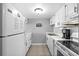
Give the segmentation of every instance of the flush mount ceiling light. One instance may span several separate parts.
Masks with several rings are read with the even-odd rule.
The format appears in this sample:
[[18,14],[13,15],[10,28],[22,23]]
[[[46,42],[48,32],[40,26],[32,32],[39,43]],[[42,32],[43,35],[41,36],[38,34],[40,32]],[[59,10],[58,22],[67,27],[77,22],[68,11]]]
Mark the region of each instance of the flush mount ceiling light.
[[43,9],[41,8],[35,8],[34,11],[38,16],[43,12]]

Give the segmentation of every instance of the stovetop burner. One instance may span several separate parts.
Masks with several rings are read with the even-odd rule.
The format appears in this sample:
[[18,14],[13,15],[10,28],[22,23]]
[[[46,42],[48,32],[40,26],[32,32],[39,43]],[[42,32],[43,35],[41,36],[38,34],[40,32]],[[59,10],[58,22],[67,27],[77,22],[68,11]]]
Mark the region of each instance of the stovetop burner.
[[79,43],[71,41],[57,41],[59,42],[63,45],[70,49],[71,50],[79,55]]

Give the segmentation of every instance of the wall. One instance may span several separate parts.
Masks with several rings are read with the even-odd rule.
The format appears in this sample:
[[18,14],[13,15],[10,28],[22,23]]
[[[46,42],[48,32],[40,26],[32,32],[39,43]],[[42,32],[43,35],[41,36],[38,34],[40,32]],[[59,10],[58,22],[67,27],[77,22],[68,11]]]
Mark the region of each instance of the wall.
[[[26,32],[32,32],[33,33],[32,38],[32,43],[45,43],[46,41],[46,32],[52,32],[53,31],[53,27],[49,25],[49,19],[41,18],[31,18],[30,20],[29,18],[29,23],[26,24]],[[36,27],[36,23],[42,23],[42,27]]]

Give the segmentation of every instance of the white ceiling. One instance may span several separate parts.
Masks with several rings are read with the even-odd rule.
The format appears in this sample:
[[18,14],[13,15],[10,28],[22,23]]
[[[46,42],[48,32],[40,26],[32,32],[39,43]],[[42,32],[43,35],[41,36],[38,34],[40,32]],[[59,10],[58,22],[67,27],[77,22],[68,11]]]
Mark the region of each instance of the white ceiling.
[[[61,3],[13,3],[12,5],[24,15],[25,17],[30,18],[49,18],[55,14],[56,11],[57,13],[57,9],[58,11],[60,7],[64,5]],[[37,6],[39,9],[39,7],[43,8],[45,12],[43,13],[39,16],[37,16],[34,12],[34,10]]]

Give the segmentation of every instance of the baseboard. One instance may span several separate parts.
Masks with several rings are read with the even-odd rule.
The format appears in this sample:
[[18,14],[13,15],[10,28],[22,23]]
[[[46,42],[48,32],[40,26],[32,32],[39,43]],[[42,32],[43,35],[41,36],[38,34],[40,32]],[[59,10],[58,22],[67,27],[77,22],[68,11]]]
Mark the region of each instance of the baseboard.
[[32,45],[46,45],[46,43],[32,43]]

